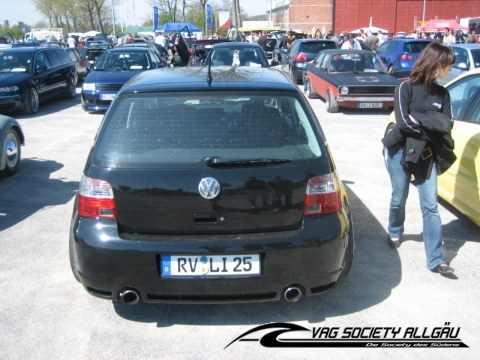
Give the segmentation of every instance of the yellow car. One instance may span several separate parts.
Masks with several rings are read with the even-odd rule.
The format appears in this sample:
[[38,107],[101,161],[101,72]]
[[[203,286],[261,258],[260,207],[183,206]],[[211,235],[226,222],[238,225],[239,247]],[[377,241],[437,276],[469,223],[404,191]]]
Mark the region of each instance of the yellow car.
[[[480,69],[478,68],[461,75],[445,85],[451,94],[452,113],[455,120],[452,132],[452,136],[455,142],[455,147],[454,151],[457,158],[456,162],[444,173],[438,177],[438,195],[473,221],[476,225],[480,226],[480,188],[479,184],[480,176]],[[393,112],[389,118],[387,129],[395,123],[395,118]]]

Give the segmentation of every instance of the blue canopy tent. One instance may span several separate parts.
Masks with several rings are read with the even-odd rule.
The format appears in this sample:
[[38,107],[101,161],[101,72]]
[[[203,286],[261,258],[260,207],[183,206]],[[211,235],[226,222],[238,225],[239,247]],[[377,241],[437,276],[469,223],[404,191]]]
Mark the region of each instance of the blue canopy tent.
[[155,27],[155,31],[174,32],[200,32],[203,30],[202,29],[188,22],[169,22],[171,23],[166,23],[156,28]]

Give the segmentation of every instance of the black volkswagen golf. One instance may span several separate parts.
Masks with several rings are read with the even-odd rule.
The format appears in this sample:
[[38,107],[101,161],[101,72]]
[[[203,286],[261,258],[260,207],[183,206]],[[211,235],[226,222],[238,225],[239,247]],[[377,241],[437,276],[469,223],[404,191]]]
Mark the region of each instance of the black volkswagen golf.
[[105,115],[86,163],[74,206],[70,236],[70,260],[74,275],[92,295],[126,303],[153,302],[211,303],[285,300],[290,302],[329,290],[351,269],[354,250],[354,234],[346,190],[340,180],[319,122],[305,97],[289,79],[279,71],[266,68],[234,67],[184,67],[154,70],[140,74],[125,84]]

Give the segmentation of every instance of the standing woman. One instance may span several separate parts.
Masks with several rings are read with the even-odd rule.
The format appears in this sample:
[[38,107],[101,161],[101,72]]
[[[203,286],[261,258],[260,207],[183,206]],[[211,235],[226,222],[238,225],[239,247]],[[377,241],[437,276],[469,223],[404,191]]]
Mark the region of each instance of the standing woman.
[[[386,162],[391,181],[392,191],[390,204],[388,229],[389,243],[394,249],[401,245],[405,219],[405,206],[409,191],[410,179],[414,176],[419,196],[423,222],[423,240],[425,248],[428,269],[442,274],[450,274],[454,271],[443,258],[442,233],[442,225],[437,206],[437,176],[448,168],[454,160],[453,149],[453,141],[450,136],[450,130],[453,123],[449,92],[435,82],[436,78],[445,78],[455,60],[455,56],[451,49],[433,41],[424,49],[414,65],[409,79],[401,83],[395,93],[394,109],[396,124],[385,136],[382,141],[386,149]],[[409,137],[424,143],[422,150],[414,149],[422,155],[416,166],[415,172],[405,166],[405,145]],[[446,148],[450,162],[446,166],[444,161]]]

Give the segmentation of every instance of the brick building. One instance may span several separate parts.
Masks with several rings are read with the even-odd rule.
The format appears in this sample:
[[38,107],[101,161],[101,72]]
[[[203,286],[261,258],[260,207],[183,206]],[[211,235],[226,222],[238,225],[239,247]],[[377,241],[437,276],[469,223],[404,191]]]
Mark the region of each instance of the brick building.
[[314,33],[316,29],[339,32],[346,30],[348,31],[371,25],[386,29],[391,32],[404,31],[413,31],[420,21],[437,18],[442,19],[456,19],[480,16],[480,0],[474,0],[271,0],[271,19],[274,26],[280,26],[285,29],[294,29],[309,33]]

